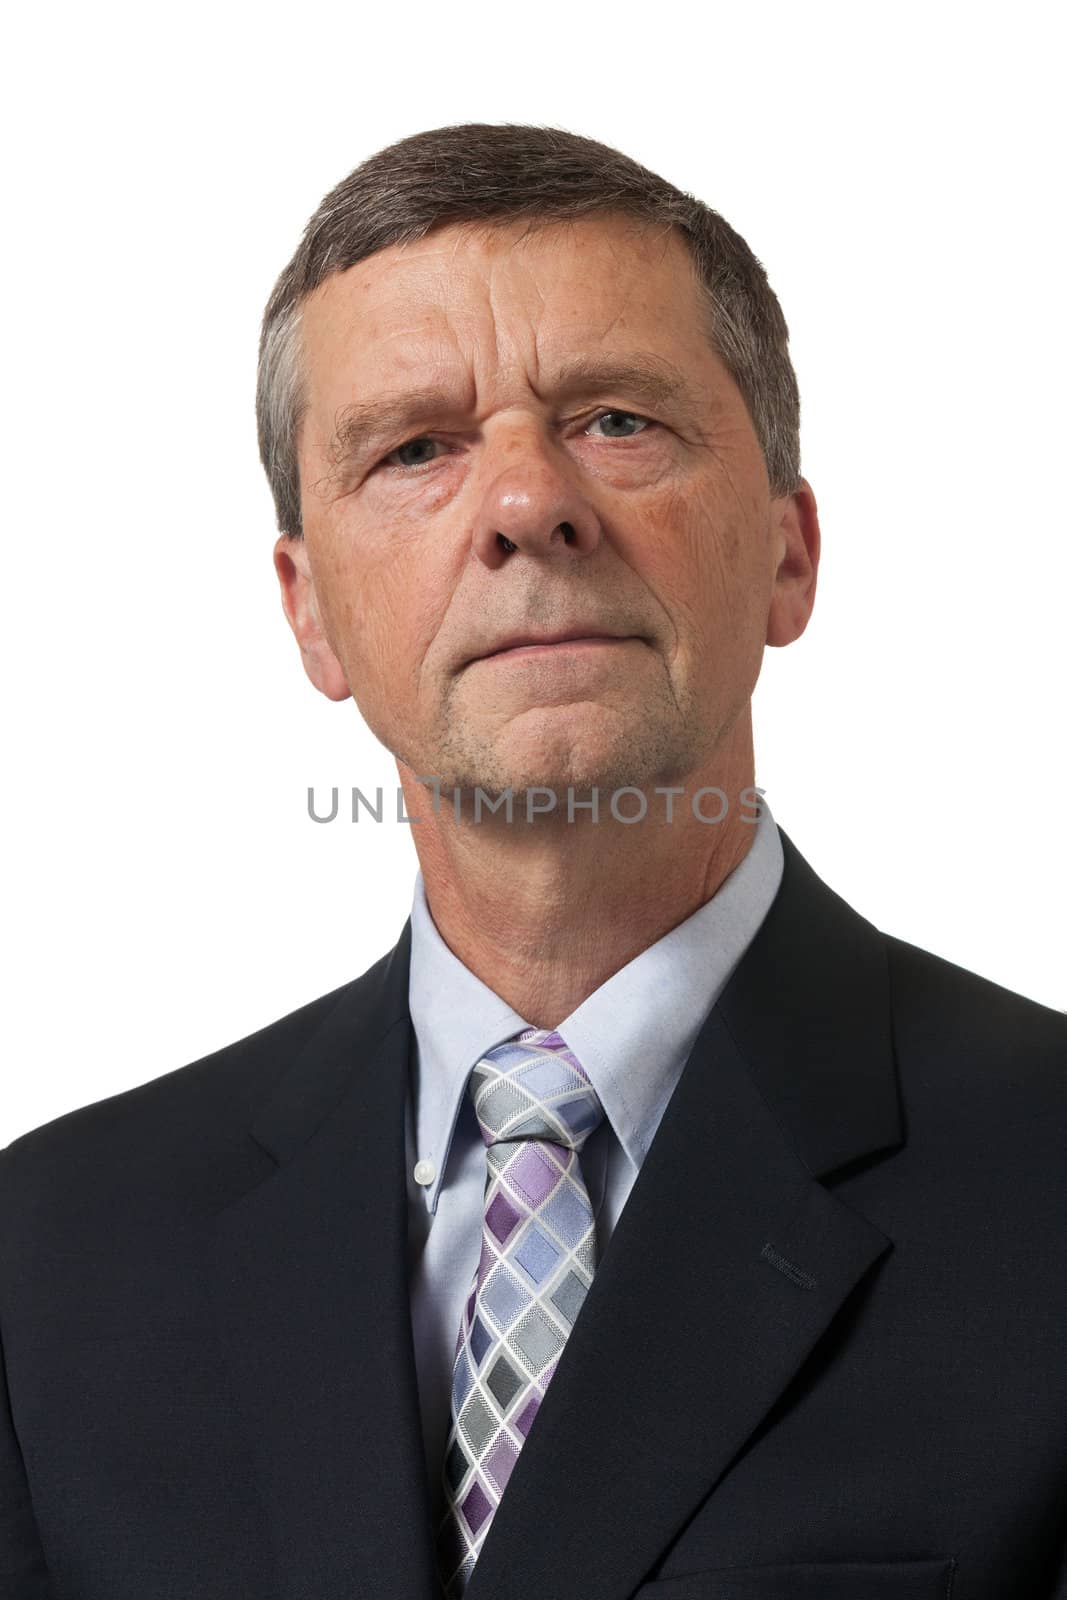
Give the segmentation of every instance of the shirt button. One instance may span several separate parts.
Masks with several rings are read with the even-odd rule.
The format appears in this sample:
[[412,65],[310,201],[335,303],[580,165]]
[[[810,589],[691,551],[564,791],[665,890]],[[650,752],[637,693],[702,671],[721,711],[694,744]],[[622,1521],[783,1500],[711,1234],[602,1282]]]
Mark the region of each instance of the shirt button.
[[436,1167],[432,1161],[425,1159],[421,1159],[416,1164],[413,1171],[413,1175],[416,1182],[421,1185],[430,1185],[434,1180],[436,1173]]

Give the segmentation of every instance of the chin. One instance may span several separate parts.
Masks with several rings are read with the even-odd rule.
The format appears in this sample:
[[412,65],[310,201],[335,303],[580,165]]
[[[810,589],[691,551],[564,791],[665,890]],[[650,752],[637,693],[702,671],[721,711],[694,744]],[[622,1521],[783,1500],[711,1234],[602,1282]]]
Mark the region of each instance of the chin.
[[567,790],[588,792],[595,789],[605,803],[614,790],[630,786],[650,789],[670,779],[663,774],[692,770],[694,751],[686,730],[674,727],[666,716],[625,719],[600,706],[571,707],[566,719],[540,714],[497,730],[477,729],[461,721],[454,722],[446,739],[438,745],[436,763],[424,764],[414,770],[440,776],[442,792],[482,790],[491,797],[510,791],[517,797],[529,788],[549,789],[565,802]]
[[[575,751],[568,759],[546,761],[543,752],[536,758],[521,762],[511,762],[503,764],[504,780],[494,783],[498,791],[510,789],[517,798],[530,789],[551,790],[561,804],[565,802],[568,790],[578,797],[595,789],[605,802],[614,790],[631,785],[642,786],[656,780],[643,763],[635,765],[632,759],[627,760],[621,753],[599,756],[587,750]],[[483,781],[481,786],[488,789],[488,784]]]

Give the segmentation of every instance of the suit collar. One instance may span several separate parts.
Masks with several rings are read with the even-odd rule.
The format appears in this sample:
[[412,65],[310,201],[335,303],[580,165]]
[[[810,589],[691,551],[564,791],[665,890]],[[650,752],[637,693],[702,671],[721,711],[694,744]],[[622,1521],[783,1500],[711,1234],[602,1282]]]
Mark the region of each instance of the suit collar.
[[[838,1200],[818,1178],[901,1144],[902,1126],[890,1044],[888,985],[882,937],[819,880],[783,833],[785,860],[780,893],[701,1031],[625,1206],[482,1549],[466,1600],[531,1600],[555,1587],[560,1569],[585,1600],[621,1600],[636,1587],[689,1514],[736,1459],[851,1294],[892,1244],[876,1224]],[[217,1218],[210,1253],[219,1331],[277,1549],[278,1595],[337,1600],[356,1592],[424,1600],[436,1593],[407,1280],[407,1194],[403,1126],[410,1046],[406,988],[410,945],[407,925],[394,950],[344,991],[256,1119],[252,1134],[279,1165]]]
[[[779,826],[784,859],[780,888],[756,935],[715,1006],[753,1076],[798,1154],[815,1177],[823,1177],[849,1162],[902,1143],[903,1129],[892,1055],[888,974],[883,936],[820,879]],[[249,1132],[282,1165],[305,1143],[351,1083],[355,1061],[375,1047],[399,1019],[408,1017],[411,918],[407,920],[393,949],[339,993],[334,1006],[257,1115]]]

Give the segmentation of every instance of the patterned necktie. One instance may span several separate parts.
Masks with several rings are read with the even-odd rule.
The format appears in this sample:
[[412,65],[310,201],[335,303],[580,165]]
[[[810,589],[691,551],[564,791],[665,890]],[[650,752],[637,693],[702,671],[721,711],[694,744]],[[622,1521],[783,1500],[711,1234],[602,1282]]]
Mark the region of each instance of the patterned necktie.
[[592,1281],[597,1261],[594,1218],[578,1155],[605,1112],[582,1066],[557,1032],[529,1028],[483,1056],[473,1068],[468,1086],[487,1151],[481,1255],[462,1316],[453,1368],[450,1427],[443,1471],[446,1511],[437,1538],[437,1565],[448,1600],[463,1593],[506,1485]]

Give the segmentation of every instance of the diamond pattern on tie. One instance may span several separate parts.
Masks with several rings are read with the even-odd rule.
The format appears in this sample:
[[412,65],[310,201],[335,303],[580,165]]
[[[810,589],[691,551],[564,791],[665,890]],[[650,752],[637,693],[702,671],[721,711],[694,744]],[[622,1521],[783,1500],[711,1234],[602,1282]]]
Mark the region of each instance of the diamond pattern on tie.
[[443,1471],[446,1510],[435,1549],[446,1600],[455,1600],[465,1589],[495,1512],[592,1281],[597,1262],[593,1211],[578,1160],[583,1144],[604,1118],[603,1108],[581,1064],[557,1032],[530,1028],[484,1055],[473,1067],[468,1086],[488,1155],[481,1251],[474,1281],[463,1310],[453,1366],[450,1427]]

